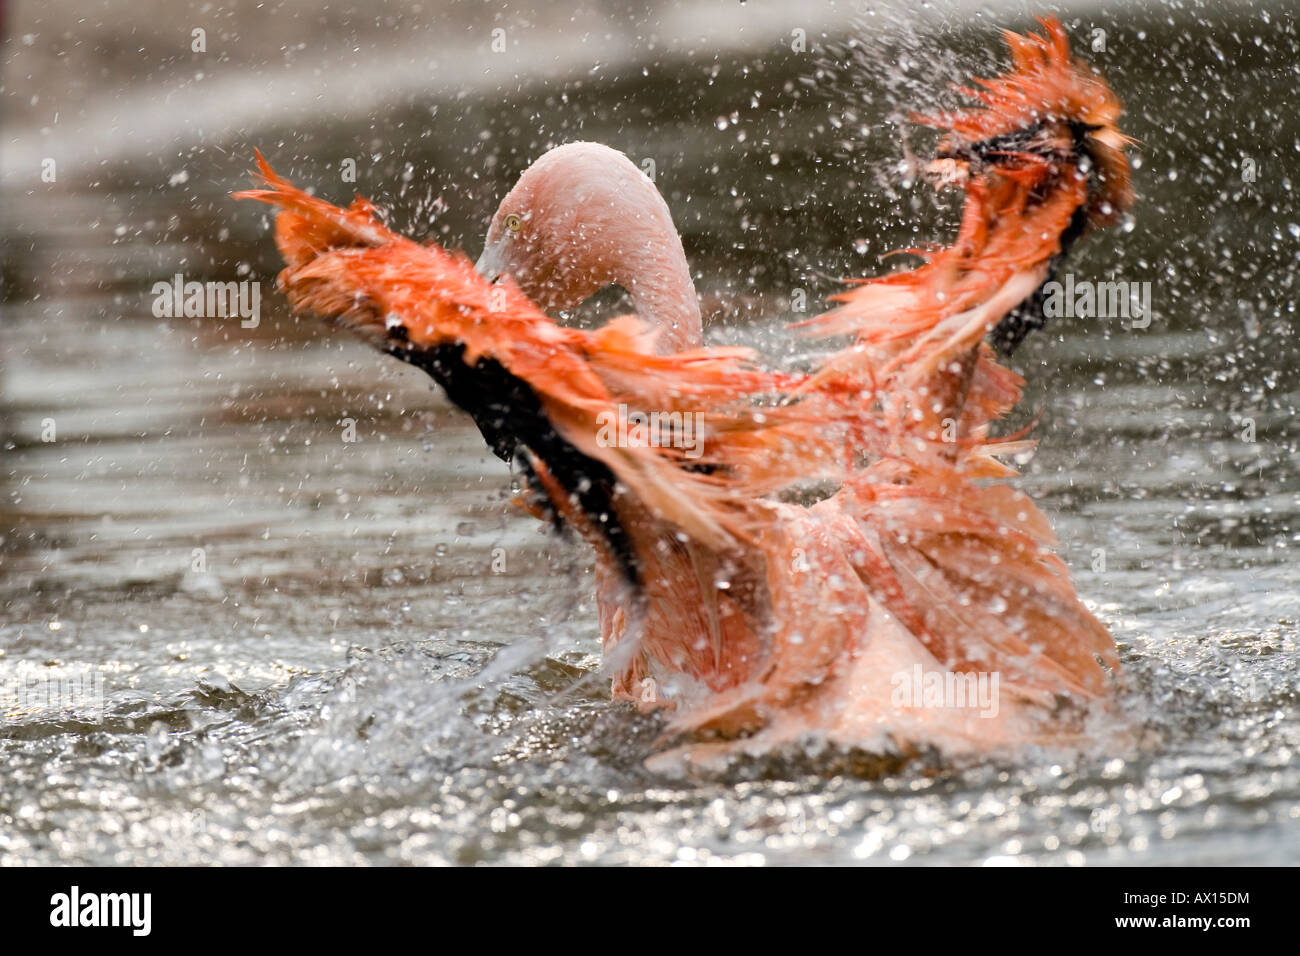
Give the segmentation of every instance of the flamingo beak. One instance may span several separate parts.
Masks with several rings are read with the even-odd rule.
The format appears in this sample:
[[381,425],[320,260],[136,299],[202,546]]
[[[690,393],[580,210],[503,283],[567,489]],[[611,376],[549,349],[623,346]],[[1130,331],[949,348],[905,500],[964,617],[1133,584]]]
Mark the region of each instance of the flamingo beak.
[[495,282],[506,270],[506,258],[504,254],[503,242],[500,241],[486,245],[474,268],[489,282]]

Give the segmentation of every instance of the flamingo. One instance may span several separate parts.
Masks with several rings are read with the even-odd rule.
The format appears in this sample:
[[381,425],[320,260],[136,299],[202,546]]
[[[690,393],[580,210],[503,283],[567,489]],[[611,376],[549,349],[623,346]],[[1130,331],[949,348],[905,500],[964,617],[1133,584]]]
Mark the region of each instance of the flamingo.
[[[278,207],[274,236],[286,264],[277,281],[294,309],[334,320],[431,375],[476,424],[497,456],[520,463],[528,481],[520,501],[530,512],[580,536],[595,549],[599,630],[614,697],[665,714],[660,756],[694,765],[819,741],[839,748],[905,756],[929,751],[977,757],[1032,745],[1086,741],[1097,716],[1109,713],[1123,679],[1113,639],[1076,594],[1044,514],[1007,480],[1016,473],[998,458],[1032,446],[1023,436],[993,437],[990,426],[1016,405],[1024,380],[1000,364],[989,339],[1006,352],[1042,321],[1037,294],[1081,235],[1116,222],[1133,204],[1118,100],[1100,77],[1071,55],[1061,23],[1044,18],[1042,35],[1005,33],[1013,61],[1006,73],[962,91],[974,105],[913,120],[944,131],[926,177],[965,194],[960,228],[949,246],[917,251],[919,267],[850,283],[826,313],[800,325],[806,336],[849,336],[852,342],[806,374],[764,368],[747,348],[704,347],[691,274],[669,211],[653,184],[620,152],[594,143],[572,143],[547,152],[525,171],[492,218],[477,269],[464,254],[407,239],[386,229],[364,198],[343,209],[300,191],[257,154],[261,187],[235,195]],[[636,311],[592,331],[561,326],[546,313],[573,307],[612,282],[629,291]],[[950,697],[989,683],[995,692],[977,707]]]

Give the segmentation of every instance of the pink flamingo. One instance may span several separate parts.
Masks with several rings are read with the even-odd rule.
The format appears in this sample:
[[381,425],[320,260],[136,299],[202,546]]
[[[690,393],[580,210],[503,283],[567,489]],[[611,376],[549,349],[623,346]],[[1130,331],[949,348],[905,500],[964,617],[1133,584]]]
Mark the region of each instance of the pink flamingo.
[[[1013,69],[969,92],[979,105],[918,121],[948,130],[928,173],[967,197],[958,237],[912,270],[854,284],[828,313],[806,324],[809,334],[849,334],[854,341],[808,376],[762,370],[745,349],[702,348],[699,311],[682,248],[663,198],[627,158],[603,146],[579,142],[550,151],[525,172],[494,215],[477,272],[463,256],[396,236],[378,223],[364,199],[343,211],[296,189],[258,158],[266,187],[239,195],[280,206],[275,235],[287,265],[279,282],[295,309],[335,318],[432,375],[475,420],[498,455],[521,460],[530,481],[525,506],[581,535],[596,548],[600,629],[616,697],[670,713],[664,740],[690,761],[779,747],[809,735],[839,746],[904,755],[930,748],[962,755],[1082,739],[1117,687],[1119,664],[1111,636],[1076,596],[1046,520],[1028,498],[1000,481],[1014,473],[994,456],[1026,448],[1024,440],[990,438],[990,424],[1016,405],[1023,381],[997,363],[985,336],[1013,342],[1034,324],[1033,298],[1072,243],[1092,228],[1112,223],[1132,204],[1118,102],[1102,80],[1070,55],[1063,28],[1051,19],[1043,37],[1010,35]],[[612,282],[630,291],[637,312],[591,332],[559,326],[543,311],[571,308]],[[789,494],[810,479],[834,483],[835,493],[808,507]],[[611,422],[631,409],[639,426],[609,441]]]

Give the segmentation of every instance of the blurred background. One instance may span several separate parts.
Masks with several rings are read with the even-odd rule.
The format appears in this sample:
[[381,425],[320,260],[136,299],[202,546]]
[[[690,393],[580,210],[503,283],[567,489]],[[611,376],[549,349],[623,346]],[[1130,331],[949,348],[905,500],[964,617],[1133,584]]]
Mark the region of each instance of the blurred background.
[[[9,772],[0,797],[0,862],[494,861],[1294,862],[1300,787],[1295,627],[1300,611],[1296,316],[1300,61],[1294,12],[1288,3],[786,3],[728,0],[644,3],[294,2],[7,2],[4,6],[0,305],[0,754]],[[1121,227],[1088,240],[1069,264],[1078,279],[1151,281],[1154,321],[1143,330],[1105,319],[1060,321],[1027,341],[1013,363],[1030,381],[1021,417],[1042,443],[1021,481],[1053,518],[1081,592],[1116,633],[1136,686],[1131,715],[1152,743],[1135,753],[907,776],[765,768],[743,787],[654,781],[640,767],[655,728],[605,702],[586,553],[545,534],[508,504],[511,477],[424,376],[286,311],[272,281],[280,266],[262,208],[233,202],[258,148],[293,181],[339,203],[363,193],[403,232],[478,254],[489,217],[518,174],[549,147],[577,139],[603,141],[651,168],[684,238],[713,342],[753,344],[775,361],[806,362],[808,346],[785,331],[803,291],[814,313],[845,276],[879,274],[887,251],[946,239],[956,226],[956,199],[908,182],[900,163],[905,138],[920,152],[931,141],[899,117],[956,101],[948,86],[1005,64],[1000,28],[1026,29],[1052,11],[1126,104],[1140,206]],[[262,320],[155,318],[151,288],[180,272],[188,280],[261,280]],[[2,695],[36,675],[92,673],[106,682],[102,716]],[[626,304],[609,292],[576,318],[590,323]]]

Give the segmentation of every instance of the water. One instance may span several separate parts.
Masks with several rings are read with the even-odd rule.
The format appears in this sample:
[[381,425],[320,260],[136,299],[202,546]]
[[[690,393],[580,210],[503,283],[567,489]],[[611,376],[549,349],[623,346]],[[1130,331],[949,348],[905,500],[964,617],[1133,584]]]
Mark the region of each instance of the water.
[[[757,341],[774,357],[803,348],[779,331],[798,287],[816,304],[837,275],[872,271],[877,253],[936,235],[951,219],[951,204],[897,187],[887,172],[898,139],[880,125],[948,67],[982,68],[990,35],[947,27],[912,44],[921,60],[908,77],[860,63],[809,86],[810,62],[770,51],[687,57],[649,69],[621,67],[564,88],[469,100],[414,96],[383,124],[315,116],[303,128],[225,137],[184,154],[134,156],[45,188],[6,179],[0,528],[0,735],[0,863],[435,862],[1296,863],[1300,799],[1297,622],[1300,618],[1295,269],[1300,249],[1292,179],[1300,130],[1281,90],[1296,88],[1294,22],[1278,13],[1199,22],[1160,10],[1111,25],[1109,53],[1092,55],[1130,106],[1129,130],[1143,141],[1136,228],[1093,239],[1073,262],[1076,275],[1152,280],[1156,320],[1144,331],[1101,320],[1060,322],[1016,356],[1031,383],[1020,420],[1042,416],[1023,482],[1052,517],[1080,591],[1114,631],[1134,690],[1124,706],[1142,741],[1131,749],[967,767],[826,760],[736,766],[723,778],[678,780],[645,770],[658,725],[610,703],[598,661],[589,554],[514,511],[507,470],[424,377],[345,338],[288,317],[268,281],[261,328],[221,320],[159,320],[150,315],[150,285],[183,270],[190,279],[272,274],[276,266],[259,211],[226,202],[257,143],[302,181],[342,200],[336,165],[364,135],[370,160],[357,187],[392,207],[396,224],[476,251],[491,206],[545,137],[581,135],[659,158],[659,181],[678,215],[718,341]],[[102,685],[105,700],[45,705],[11,692],[54,677]],[[876,132],[849,148],[850,108]],[[1255,182],[1241,179],[1242,158],[1258,160]],[[907,35],[907,22],[893,16],[879,30]]]

